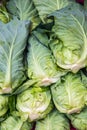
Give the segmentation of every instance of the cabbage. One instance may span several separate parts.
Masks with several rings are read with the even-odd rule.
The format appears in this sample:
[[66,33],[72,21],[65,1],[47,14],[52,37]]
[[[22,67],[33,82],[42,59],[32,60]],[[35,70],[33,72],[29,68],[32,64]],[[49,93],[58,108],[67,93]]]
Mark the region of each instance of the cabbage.
[[10,23],[5,24],[1,22],[0,23],[0,94],[7,93],[11,93],[23,83],[26,78],[25,75],[25,70],[23,62],[23,55],[26,45],[27,37],[29,32],[29,28],[30,22],[26,21],[20,21],[16,19],[13,20],[9,22]]
[[32,126],[32,124],[30,124],[30,123],[26,121],[27,122],[23,122],[20,117],[15,113],[17,112],[12,112],[15,114],[10,114],[2,123],[1,121],[0,130],[31,130]]
[[[40,43],[44,46],[48,47],[49,49],[49,39],[47,33],[45,32],[49,30],[44,29],[45,25],[48,26],[45,24],[46,25],[42,24],[42,22],[40,26],[39,26],[32,32],[34,35],[39,41],[38,43]],[[40,27],[43,26],[43,28]]]
[[38,13],[34,5],[32,0],[25,0],[27,1],[23,0],[9,0],[8,4],[7,2],[7,7],[10,13],[11,13],[13,17],[16,16],[21,20],[30,20],[33,24],[33,28],[35,28],[40,22],[40,18],[38,17]]
[[49,88],[41,88],[38,86],[35,86],[31,87],[17,96],[17,102],[16,107],[19,112],[21,116],[22,120],[24,120],[24,121],[28,119],[29,122],[33,122],[32,121],[44,118],[53,108],[53,105],[51,100],[51,96]]
[[82,81],[80,73],[75,74],[71,73],[68,73],[66,76],[61,78],[61,80],[54,85],[52,85],[51,89],[54,103],[56,107],[60,112],[65,113],[71,114],[74,113],[79,113],[87,103],[87,90],[84,83]]
[[70,130],[69,122],[67,118],[66,118],[64,114],[60,113],[58,113],[60,112],[54,109],[54,111],[53,111],[47,115],[47,117],[45,119],[37,121],[36,124],[36,129],[34,130]]
[[67,115],[69,119],[70,119],[73,126],[78,130],[86,130],[87,128],[87,108],[84,108],[81,112],[77,114]]
[[36,8],[38,10],[39,16],[43,22],[46,22],[46,18],[48,15],[56,10],[58,10],[65,7],[71,3],[71,1],[67,0],[54,0],[56,1],[50,0],[33,0]]
[[0,95],[0,118],[4,116],[8,110],[8,103],[9,101],[7,96]]
[[54,56],[56,60],[57,65],[66,70],[71,71],[75,73],[80,70],[80,69],[85,67],[87,64],[87,23],[86,25],[87,21],[84,11],[81,6],[72,5],[72,7],[70,6],[66,8],[62,9],[59,11],[57,11],[50,15],[54,17],[54,25],[52,29],[53,34],[51,36],[50,40],[50,44],[49,44]]
[[28,77],[31,79],[36,80],[41,83],[38,84],[42,86],[47,86],[53,83],[57,82],[57,80],[59,80],[62,75],[66,74],[67,73],[63,70],[57,67],[57,65],[55,63],[54,59],[50,50],[45,46],[43,41],[47,41],[47,37],[45,34],[43,39],[43,32],[41,35],[36,31],[34,32],[33,32],[28,41],[29,44],[28,49],[27,59],[28,65]]
[[3,2],[1,2],[0,5],[0,21],[3,21],[1,22],[6,23],[10,21],[10,18],[8,13],[5,7]]

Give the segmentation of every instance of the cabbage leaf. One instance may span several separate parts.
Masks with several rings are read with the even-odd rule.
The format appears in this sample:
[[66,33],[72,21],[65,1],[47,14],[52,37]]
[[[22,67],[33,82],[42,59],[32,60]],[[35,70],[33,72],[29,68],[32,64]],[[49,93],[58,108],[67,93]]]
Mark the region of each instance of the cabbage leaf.
[[30,22],[24,21],[20,21],[16,19],[15,19],[10,22],[6,24],[2,23],[0,23],[0,92],[1,94],[6,93],[11,93],[15,88],[19,87],[22,82],[23,84],[23,82],[25,79],[24,67],[23,62],[23,53],[26,46],[26,42],[28,34],[29,28],[29,26]]
[[32,124],[30,124],[30,123],[26,121],[27,122],[23,122],[20,117],[17,113],[17,112],[14,111],[14,112],[9,115],[8,116],[2,123],[1,121],[0,130],[31,130],[32,126]]
[[73,126],[78,130],[86,130],[87,128],[87,108],[84,108],[80,113],[76,114],[67,115],[69,119],[70,119]]
[[50,0],[33,0],[36,8],[38,11],[40,17],[43,22],[45,22],[46,18],[48,15],[56,10],[58,10],[65,7],[71,3],[69,0],[54,0],[56,1]]
[[71,114],[74,113],[79,113],[84,107],[87,103],[87,90],[84,83],[83,82],[81,78],[81,77],[80,73],[75,74],[71,73],[68,73],[66,76],[62,77],[60,81],[59,81],[55,84],[51,86],[52,95],[54,103],[56,107],[60,112],[65,113]]
[[9,22],[10,21],[10,17],[8,12],[7,11],[3,2],[1,2],[0,5],[0,21],[4,22],[5,23]]
[[60,112],[54,109],[52,112],[47,115],[45,119],[37,121],[36,124],[36,129],[34,130],[70,130],[69,122],[67,118],[66,118],[64,114],[60,113],[58,113]]
[[40,21],[37,10],[36,10],[32,0],[25,0],[27,1],[23,0],[11,0],[7,3],[7,7],[9,11],[13,16],[17,16],[20,20],[28,20],[32,21],[33,25],[33,28],[37,26],[40,22]]
[[0,96],[0,120],[1,122],[1,117],[3,117],[6,113],[7,112],[9,107],[8,106],[9,98],[7,96],[1,95]]

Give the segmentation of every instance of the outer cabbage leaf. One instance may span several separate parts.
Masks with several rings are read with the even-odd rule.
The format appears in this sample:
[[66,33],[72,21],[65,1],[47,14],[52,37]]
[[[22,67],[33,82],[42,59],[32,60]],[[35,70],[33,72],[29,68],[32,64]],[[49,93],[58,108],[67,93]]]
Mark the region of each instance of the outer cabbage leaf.
[[54,103],[56,107],[60,112],[65,113],[71,114],[74,113],[79,113],[86,104],[87,102],[87,91],[86,86],[85,88],[83,81],[82,83],[81,77],[79,73],[77,74],[68,73],[65,77],[62,77],[60,81],[56,84],[51,87],[52,94]]
[[[0,118],[5,115],[8,109],[8,97],[6,96],[0,95]],[[1,118],[0,120],[1,122]]]
[[79,70],[87,65],[87,25],[87,21],[83,10],[81,6],[81,9],[80,7],[76,9],[76,6],[73,6],[73,9],[72,7],[68,7],[63,9],[59,11],[54,12],[51,16],[54,16],[55,21],[54,25],[52,29],[53,35],[52,33],[51,38],[50,47],[53,53],[56,60],[58,66],[60,66],[60,67],[71,71],[75,73]]
[[29,122],[33,122],[32,121],[44,118],[52,109],[53,107],[53,103],[52,105],[50,90],[47,88],[42,88],[34,86],[30,88],[23,92],[17,96],[17,102],[16,107],[19,112],[21,116],[22,120],[24,120],[24,121],[28,119]]
[[37,82],[36,80],[29,80],[28,78],[28,80],[18,87],[12,94],[13,95],[19,94],[24,91],[28,89],[30,87],[38,83]]
[[40,22],[40,21],[37,10],[36,10],[32,0],[25,0],[27,1],[23,0],[10,0],[7,5],[7,7],[9,11],[13,16],[17,16],[20,20],[31,20],[33,24],[33,28],[37,26]]
[[[40,42],[43,46],[44,45],[49,48],[49,39],[47,34],[46,31],[49,31],[43,28],[41,29],[39,26],[36,30],[35,28],[35,31],[33,31],[34,36],[39,40],[39,44]],[[41,27],[44,25],[46,28],[46,24],[42,24]]]
[[20,21],[16,19],[6,24],[0,23],[0,93],[11,93],[15,88],[19,87],[19,86],[25,79],[24,69],[23,62],[23,53],[26,46],[26,42],[28,34],[29,28],[28,30],[29,24],[29,22],[24,21]]
[[70,128],[68,120],[65,116],[64,114],[60,113],[56,110],[52,111],[50,114],[49,113],[45,119],[38,121],[37,121],[36,125],[36,129],[34,130],[70,130]]
[[60,77],[66,73],[66,72],[59,68],[57,66],[54,61],[51,51],[45,46],[42,44],[44,44],[43,40],[46,41],[47,41],[47,36],[46,38],[45,34],[43,39],[43,34],[41,35],[37,32],[33,32],[33,33],[29,39],[28,55],[27,59],[28,63],[28,74],[29,78],[34,79],[36,79],[39,83],[40,81],[40,85],[42,85],[46,86],[52,84],[50,83],[54,83],[58,80],[59,80]]
[[[32,126],[29,122],[25,121],[27,122],[23,122],[20,117],[16,114],[16,113],[15,111],[13,115],[10,115],[1,123],[0,130],[31,130]],[[14,116],[14,114],[15,114],[15,115]]]
[[65,7],[71,3],[69,0],[33,0],[36,8],[38,11],[40,17],[43,22],[47,21],[46,20],[46,18],[48,15],[56,10],[58,10]]
[[67,115],[69,119],[70,119],[73,126],[78,130],[86,130],[87,128],[87,108],[84,108],[81,112],[77,114]]

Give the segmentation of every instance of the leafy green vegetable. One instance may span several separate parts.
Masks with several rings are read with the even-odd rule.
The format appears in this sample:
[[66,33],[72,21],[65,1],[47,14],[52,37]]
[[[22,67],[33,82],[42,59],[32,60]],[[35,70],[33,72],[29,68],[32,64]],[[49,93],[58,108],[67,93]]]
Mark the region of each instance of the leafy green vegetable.
[[1,95],[0,96],[0,117],[4,116],[6,113],[8,109],[8,97]]
[[33,24],[33,28],[37,26],[40,22],[40,19],[39,19],[37,10],[36,10],[32,0],[25,0],[27,1],[21,0],[10,0],[7,5],[7,7],[9,11],[13,16],[17,16],[20,20],[31,20]]
[[57,67],[57,66],[54,62],[54,60],[51,52],[47,47],[43,45],[45,43],[42,41],[47,41],[47,38],[44,34],[44,38],[41,37],[43,37],[43,33],[41,36],[38,32],[33,32],[33,33],[30,37],[28,43],[29,41],[28,51],[28,55],[27,59],[28,63],[28,77],[38,81],[39,83],[40,81],[40,85],[45,86],[52,84],[50,83],[54,83],[63,75],[67,73],[63,70]]
[[33,125],[27,121],[25,122],[24,122],[20,130],[31,130]]
[[[86,88],[87,88],[87,71],[84,67],[84,71],[81,72],[81,78],[83,83]],[[85,74],[84,72],[85,70]]]
[[50,90],[47,88],[42,88],[34,86],[35,87],[32,87],[23,92],[17,96],[17,102],[16,107],[19,112],[20,112],[21,117],[24,121],[28,119],[29,121],[29,122],[40,119],[44,118],[52,109],[53,107],[53,103],[52,105]]
[[49,113],[45,119],[38,121],[37,121],[36,125],[36,129],[34,130],[70,130],[70,128],[68,120],[65,116],[64,114],[60,113],[56,110],[52,111],[50,114]]
[[25,79],[24,69],[23,62],[23,53],[26,46],[26,42],[28,34],[29,28],[28,30],[29,26],[29,22],[25,21],[20,21],[16,19],[6,24],[0,23],[0,94],[7,93],[11,93],[15,88],[19,87],[19,86]]
[[77,114],[67,115],[69,119],[70,119],[73,126],[78,130],[86,130],[87,128],[87,108],[84,108],[81,112]]
[[33,0],[36,8],[38,11],[40,17],[43,22],[47,21],[46,20],[46,18],[48,15],[56,10],[58,10],[65,7],[71,3],[69,0],[54,0],[56,1],[50,0]]
[[[54,12],[51,16],[54,16],[54,25],[52,29],[53,35],[52,33],[51,38],[50,47],[53,53],[57,63],[57,65],[61,67],[62,68],[66,69],[75,73],[79,70],[87,65],[87,24],[87,20],[83,10],[82,7],[79,6],[79,7],[75,5],[75,6],[72,7],[70,6],[59,11]],[[78,7],[77,9],[75,8]]]
[[0,2],[0,21],[4,22],[5,23],[9,22],[10,20],[9,14],[8,13],[5,7],[3,2]]
[[68,74],[64,77],[62,77],[60,81],[51,87],[52,94],[54,103],[57,109],[61,112],[70,114],[75,113],[79,113],[85,105],[87,102],[87,98],[86,100],[87,96],[86,97],[87,93],[87,90],[84,85],[84,84],[81,79],[80,73],[76,74],[68,73],[70,74]]
[[24,91],[28,89],[30,87],[38,83],[37,82],[36,80],[29,80],[29,79],[21,85],[19,86],[21,87],[16,88],[16,90],[11,94],[14,95],[19,94]]
[[[36,27],[38,28],[33,31],[33,35],[37,38],[38,42],[39,43],[46,46],[47,47],[49,47],[49,39],[47,33],[45,32],[49,30],[41,29],[40,27]],[[44,24],[43,23],[43,25],[44,25]]]
[[1,126],[0,130],[31,130],[32,126],[29,122],[25,121],[27,122],[23,122],[20,118],[21,117],[17,116],[18,115],[14,112],[15,115],[11,115],[6,118],[8,119],[6,119],[2,122],[0,128]]
[[69,120],[71,120],[72,125],[79,130],[83,130],[87,129],[87,108],[85,108],[87,105],[87,70],[86,72],[87,64],[87,5],[87,0],[83,3],[86,3],[82,6],[76,3],[76,0],[14,0],[1,0],[0,3],[0,130],[31,130],[33,125],[34,120],[36,123],[36,130],[70,130]]

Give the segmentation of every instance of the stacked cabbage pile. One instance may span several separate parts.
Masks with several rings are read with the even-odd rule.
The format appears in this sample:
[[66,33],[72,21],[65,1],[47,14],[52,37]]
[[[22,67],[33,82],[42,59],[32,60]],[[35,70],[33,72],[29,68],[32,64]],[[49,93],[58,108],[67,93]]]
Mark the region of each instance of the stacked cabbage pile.
[[36,122],[36,126],[35,130],[70,130],[70,122],[78,130],[87,130],[87,0],[85,0],[84,6],[78,4],[73,0],[10,0],[6,1],[4,0],[0,2],[0,130],[31,130],[33,126],[34,122]]

